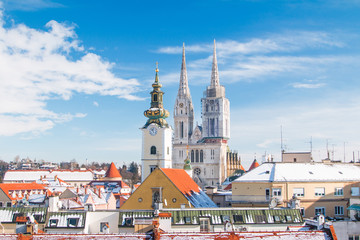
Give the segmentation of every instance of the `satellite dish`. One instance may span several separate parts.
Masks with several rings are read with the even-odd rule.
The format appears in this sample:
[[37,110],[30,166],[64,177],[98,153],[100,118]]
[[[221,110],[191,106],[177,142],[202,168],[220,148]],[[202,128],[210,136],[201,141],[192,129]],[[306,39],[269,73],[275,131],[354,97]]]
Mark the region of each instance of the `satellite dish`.
[[269,208],[275,208],[278,204],[278,199],[276,198],[272,198],[269,204]]

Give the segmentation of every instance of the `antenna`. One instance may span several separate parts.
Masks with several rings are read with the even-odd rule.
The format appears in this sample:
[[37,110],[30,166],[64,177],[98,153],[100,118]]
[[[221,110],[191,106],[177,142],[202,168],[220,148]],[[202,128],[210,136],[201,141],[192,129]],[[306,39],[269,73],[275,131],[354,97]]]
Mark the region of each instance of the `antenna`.
[[312,147],[313,149],[312,144],[312,136],[310,137],[310,141],[305,143],[310,143],[310,153],[312,153]]

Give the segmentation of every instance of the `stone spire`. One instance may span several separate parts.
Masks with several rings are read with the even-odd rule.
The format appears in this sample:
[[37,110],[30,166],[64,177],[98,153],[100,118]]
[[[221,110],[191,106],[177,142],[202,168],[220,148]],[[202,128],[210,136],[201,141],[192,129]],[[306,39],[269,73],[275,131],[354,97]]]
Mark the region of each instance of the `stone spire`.
[[214,38],[214,42],[213,59],[212,67],[211,80],[211,87],[216,87],[220,86],[219,79],[218,69],[216,53],[216,43]]
[[190,93],[189,87],[188,86],[188,82],[186,66],[185,51],[185,45],[183,42],[182,64],[181,67],[180,80],[178,94],[178,98],[185,97],[185,96],[191,98]]

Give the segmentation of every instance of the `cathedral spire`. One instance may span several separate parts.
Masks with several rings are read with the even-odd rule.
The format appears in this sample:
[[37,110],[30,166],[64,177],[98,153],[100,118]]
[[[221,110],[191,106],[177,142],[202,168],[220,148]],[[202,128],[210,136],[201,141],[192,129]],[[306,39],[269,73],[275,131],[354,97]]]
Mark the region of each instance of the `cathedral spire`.
[[212,69],[211,78],[211,87],[216,87],[220,86],[219,79],[218,69],[216,53],[216,43],[214,38],[214,42],[213,57]]
[[185,51],[185,44],[183,43],[182,61],[180,77],[180,80],[178,94],[179,97],[183,97],[185,96],[190,97],[190,91],[188,86],[188,82],[186,66]]

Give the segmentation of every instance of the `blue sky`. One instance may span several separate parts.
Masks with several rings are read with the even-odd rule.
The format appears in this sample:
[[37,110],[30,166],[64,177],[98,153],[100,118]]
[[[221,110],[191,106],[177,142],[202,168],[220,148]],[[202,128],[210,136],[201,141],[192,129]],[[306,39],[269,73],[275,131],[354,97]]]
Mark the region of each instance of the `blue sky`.
[[[246,167],[255,157],[260,160],[264,154],[272,154],[279,160],[280,148],[280,125],[283,129],[283,140],[287,151],[309,151],[312,137],[314,159],[319,160],[326,157],[326,142],[336,159],[349,161],[360,152],[359,128],[360,110],[359,82],[360,64],[360,26],[360,1],[261,1],[170,1],[59,1],[37,0],[17,1],[3,0],[0,33],[0,159],[10,161],[17,155],[57,162],[75,159],[79,162],[91,161],[124,163],[141,160],[141,128],[146,121],[143,113],[149,106],[149,94],[154,76],[155,61],[159,61],[160,77],[165,93],[165,105],[172,115],[180,74],[182,42],[185,42],[189,83],[195,110],[196,119],[200,124],[200,101],[203,92],[210,81],[213,38],[216,39],[220,78],[231,104],[231,133],[230,148],[239,152]],[[174,124],[171,116],[167,122]]]

